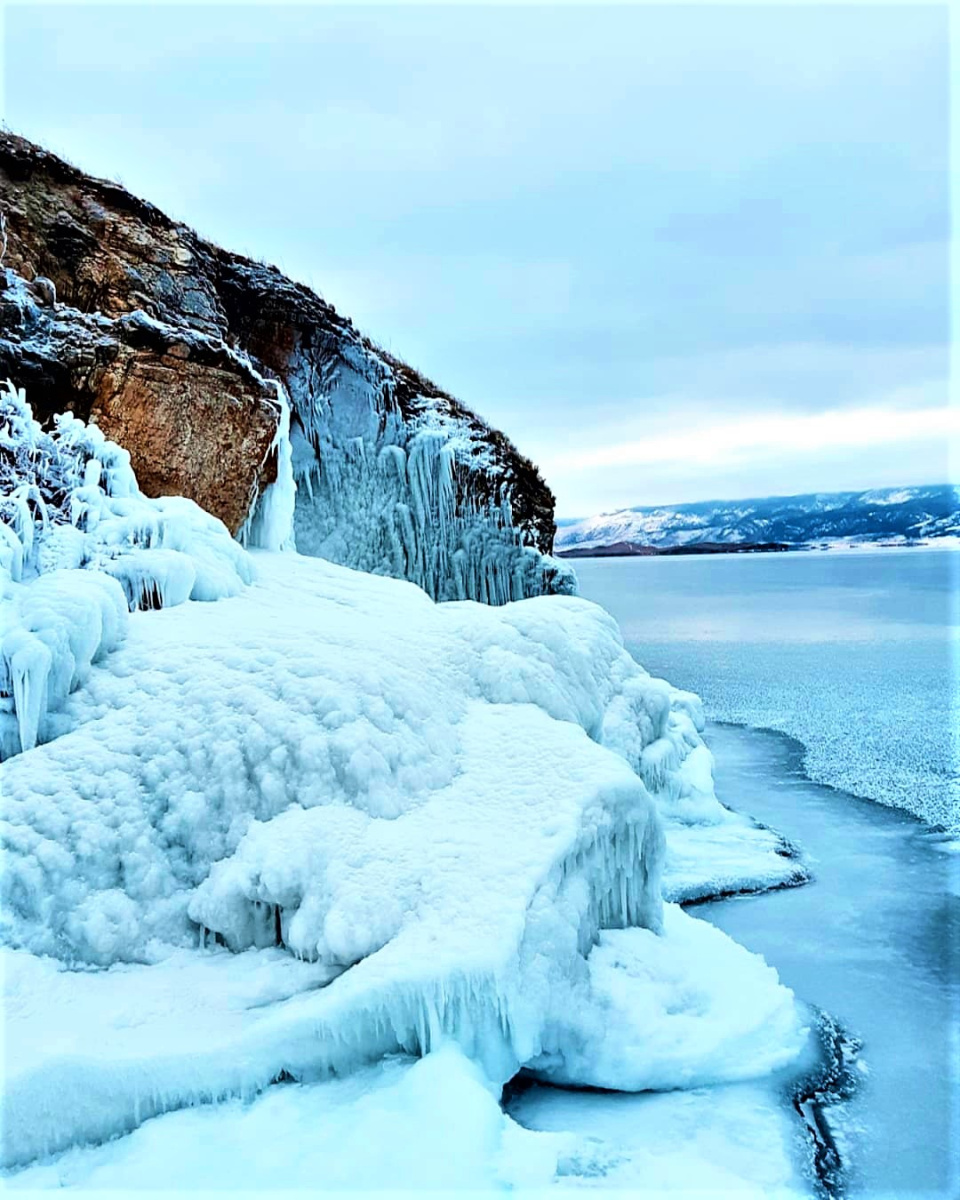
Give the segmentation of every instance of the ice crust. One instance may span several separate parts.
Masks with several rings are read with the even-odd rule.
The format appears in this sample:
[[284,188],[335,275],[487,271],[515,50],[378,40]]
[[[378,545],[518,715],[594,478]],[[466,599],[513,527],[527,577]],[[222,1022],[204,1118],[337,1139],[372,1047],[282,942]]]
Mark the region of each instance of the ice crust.
[[753,1200],[798,1200],[813,1194],[800,1175],[789,1118],[777,1102],[776,1090],[761,1083],[630,1097],[534,1088],[502,1112],[496,1090],[454,1044],[447,1043],[423,1059],[392,1057],[342,1078],[308,1085],[284,1084],[249,1102],[239,1100],[168,1114],[145,1124],[130,1136],[95,1147],[78,1148],[6,1178],[10,1190],[73,1187],[130,1194],[143,1188],[248,1194],[251,1188],[315,1190],[319,1178],[326,1196],[372,1191],[409,1195],[554,1194],[557,1188],[617,1190],[623,1196],[679,1195],[686,1200],[714,1200],[721,1195]]
[[525,1131],[500,1110],[497,1092],[455,1045],[447,1044],[419,1061],[399,1056],[359,1070],[345,1078],[304,1086],[293,1084],[274,1088],[251,1104],[240,1101],[167,1115],[149,1123],[120,1143],[74,1150],[54,1161],[25,1170],[7,1181],[9,1187],[37,1189],[70,1187],[137,1190],[142,1187],[241,1192],[258,1185],[315,1191],[318,1178],[325,1194],[385,1189],[391,1194],[459,1195],[464,1188],[474,1195],[552,1184],[560,1151],[572,1138]]

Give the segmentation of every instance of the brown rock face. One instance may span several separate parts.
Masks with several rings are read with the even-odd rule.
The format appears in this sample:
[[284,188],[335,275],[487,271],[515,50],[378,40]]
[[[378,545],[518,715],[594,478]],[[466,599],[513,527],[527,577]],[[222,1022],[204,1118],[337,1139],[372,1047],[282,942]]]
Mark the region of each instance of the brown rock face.
[[93,420],[108,437],[127,448],[142,490],[149,495],[186,495],[220,518],[234,533],[241,526],[258,492],[275,478],[276,464],[271,451],[280,411],[274,388],[220,343],[189,331],[151,323],[138,314],[112,319],[59,305],[54,309],[40,306],[12,272],[7,272],[0,296],[0,376],[25,387],[36,417],[44,422],[56,412],[68,410],[88,421]]
[[[222,250],[115,184],[92,178],[23,138],[0,132],[0,207],[6,219],[7,246],[3,265],[34,284],[34,298],[49,331],[58,326],[55,351],[40,353],[5,323],[0,302],[0,369],[22,386],[41,415],[69,405],[96,418],[106,434],[130,449],[141,485],[148,494],[174,492],[191,496],[237,531],[253,498],[270,482],[277,467],[269,455],[280,412],[264,376],[282,382],[292,403],[292,432],[303,472],[303,452],[316,464],[325,456],[350,455],[359,438],[370,447],[372,463],[385,445],[408,447],[421,431],[443,429],[455,447],[455,518],[470,522],[488,511],[502,541],[504,519],[518,544],[549,555],[555,533],[553,496],[536,468],[499,431],[399,360],[379,349],[316,294],[270,267]],[[347,564],[412,577],[412,560],[444,561],[455,547],[438,545],[435,526],[450,527],[439,511],[416,532],[417,545],[387,562],[351,553]],[[56,292],[56,309],[43,308],[48,289],[39,277],[49,278]],[[381,516],[391,527],[396,521],[394,496]],[[318,552],[337,557],[329,537]],[[370,478],[360,485],[369,511]]]
[[[263,382],[239,369],[237,363],[218,350],[208,354],[197,353],[197,343],[184,340],[168,342],[162,334],[148,347],[138,338],[132,347],[128,328],[122,329],[128,336],[115,360],[97,375],[91,417],[111,439],[130,449],[131,459],[140,487],[147,495],[185,495],[220,517],[232,532],[238,531],[259,491],[276,477],[276,460],[270,453],[280,410],[272,394],[264,394]],[[215,453],[211,453],[211,429],[216,431]]]

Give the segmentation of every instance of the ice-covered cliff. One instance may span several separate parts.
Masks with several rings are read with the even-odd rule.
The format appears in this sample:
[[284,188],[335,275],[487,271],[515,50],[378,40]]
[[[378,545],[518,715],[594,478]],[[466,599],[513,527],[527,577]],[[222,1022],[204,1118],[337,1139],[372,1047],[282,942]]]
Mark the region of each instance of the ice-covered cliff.
[[[27,388],[38,419],[45,420],[65,406],[125,445],[145,493],[187,495],[238,532],[277,473],[280,453],[291,456],[297,483],[295,534],[301,551],[357,568],[414,581],[436,599],[470,598],[498,604],[518,597],[575,591],[574,574],[552,557],[554,497],[535,467],[501,434],[450,396],[365,337],[317,295],[268,266],[219,249],[115,184],[92,178],[24,139],[4,132],[0,136],[0,203],[9,286],[30,288],[33,307],[25,320],[23,303],[0,303],[0,374]],[[290,399],[289,434],[281,430],[276,382]]]
[[[258,1188],[291,1181],[260,1153],[265,1139],[281,1159],[319,1164],[312,1179],[514,1187],[561,1178],[568,1143],[520,1129],[499,1106],[502,1086],[522,1069],[544,1081],[639,1091],[742,1082],[794,1065],[808,1050],[806,1014],[764,961],[680,910],[675,901],[792,881],[802,869],[776,835],[717,802],[698,699],[648,675],[629,655],[610,616],[572,594],[573,576],[552,558],[552,497],[536,470],[498,432],[359,334],[318,297],[269,268],[222,252],[114,185],[91,179],[19,138],[0,134],[0,201],[4,213],[0,317],[0,461],[0,961],[6,1033],[0,1151],[5,1186],[59,1186],[89,1179],[128,1190],[171,1181],[202,1187],[205,1170],[185,1147],[196,1144]],[[358,1162],[373,1143],[381,1150],[373,1177]],[[256,1146],[250,1172],[230,1145]],[[182,1133],[198,1117],[206,1133]]]

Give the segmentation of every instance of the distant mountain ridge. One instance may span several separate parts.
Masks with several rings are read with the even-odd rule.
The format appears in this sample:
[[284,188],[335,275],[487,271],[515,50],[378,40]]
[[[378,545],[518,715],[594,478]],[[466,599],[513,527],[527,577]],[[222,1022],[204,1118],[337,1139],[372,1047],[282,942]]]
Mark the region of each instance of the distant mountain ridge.
[[879,542],[907,542],[960,534],[960,488],[952,484],[748,499],[732,501],[710,501],[673,505],[633,507],[580,520],[559,522],[555,546],[559,554],[626,543],[635,548],[625,553],[642,553],[645,546],[657,550],[710,543],[723,545],[768,544],[806,545],[834,541]]

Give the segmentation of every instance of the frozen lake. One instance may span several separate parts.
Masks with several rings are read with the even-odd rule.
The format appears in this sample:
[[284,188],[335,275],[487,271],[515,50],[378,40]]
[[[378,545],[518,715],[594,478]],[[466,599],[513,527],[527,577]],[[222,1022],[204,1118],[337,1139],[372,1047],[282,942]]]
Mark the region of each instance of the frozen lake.
[[955,891],[957,857],[944,851],[944,839],[907,814],[810,782],[801,766],[801,747],[780,735],[720,726],[707,731],[717,762],[717,793],[722,800],[759,818],[802,846],[813,870],[814,880],[804,887],[710,903],[694,910],[750,949],[762,953],[800,997],[828,1011],[864,1043],[859,1058],[864,1071],[854,1098],[826,1111],[847,1168],[851,1194],[897,1197],[951,1197],[958,1194],[956,1147],[960,1145],[956,1037],[960,989],[957,973],[960,906]]
[[[958,943],[957,857],[946,837],[897,807],[883,807],[842,787],[957,827],[955,652],[957,553],[914,550],[823,554],[595,560],[577,563],[582,592],[616,615],[632,652],[652,671],[702,694],[710,717],[790,732],[804,744],[774,733],[713,724],[707,734],[717,759],[717,791],[723,802],[753,815],[803,847],[815,879],[804,887],[702,905],[692,910],[766,958],[802,999],[825,1010],[862,1041],[858,1089],[852,1098],[827,1110],[827,1124],[842,1154],[849,1194],[873,1197],[951,1197],[959,1193],[955,1148],[960,1144],[960,1090],[957,1079]],[[631,1118],[677,1107],[671,1098],[568,1097],[539,1087],[520,1100],[515,1115],[535,1128],[586,1127],[637,1161],[651,1146]],[[761,1159],[733,1158],[742,1185],[770,1195],[777,1189],[761,1172]],[[751,1109],[761,1145],[777,1146],[763,1131],[772,1119],[769,1100]],[[717,1088],[711,1102],[719,1114],[741,1099]],[[803,1166],[783,1132],[785,1147],[765,1155]],[[776,1182],[797,1189],[796,1174]]]
[[632,654],[651,672],[701,695],[710,718],[781,731],[801,741],[806,749],[804,767],[811,778],[855,794],[908,809],[928,821],[960,828],[960,729],[956,681],[960,626],[957,596],[960,577],[960,551],[917,549],[581,560],[575,563],[582,593],[616,616]]

